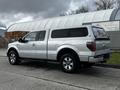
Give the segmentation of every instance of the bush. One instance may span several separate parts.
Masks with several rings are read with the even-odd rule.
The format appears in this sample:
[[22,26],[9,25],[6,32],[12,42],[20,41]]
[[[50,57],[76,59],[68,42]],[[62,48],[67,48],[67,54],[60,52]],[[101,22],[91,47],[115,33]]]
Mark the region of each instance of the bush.
[[7,48],[8,44],[8,40],[6,38],[0,37],[0,48]]
[[111,56],[110,60],[108,60],[107,64],[120,65],[120,52],[113,52],[111,55]]

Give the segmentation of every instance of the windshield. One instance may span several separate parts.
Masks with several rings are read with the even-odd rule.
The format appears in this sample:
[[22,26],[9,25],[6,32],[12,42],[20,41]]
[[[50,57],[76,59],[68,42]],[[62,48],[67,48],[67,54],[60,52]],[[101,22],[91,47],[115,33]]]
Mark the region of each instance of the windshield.
[[94,35],[97,40],[106,40],[104,39],[109,40],[109,38],[106,33],[104,29],[99,27],[93,27],[93,31]]

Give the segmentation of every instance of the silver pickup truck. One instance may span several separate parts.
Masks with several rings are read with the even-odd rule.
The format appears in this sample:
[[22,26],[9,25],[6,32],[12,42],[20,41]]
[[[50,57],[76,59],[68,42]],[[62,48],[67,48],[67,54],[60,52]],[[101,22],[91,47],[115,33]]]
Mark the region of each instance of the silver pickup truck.
[[84,65],[92,65],[96,63],[100,63],[105,62],[109,59],[110,53],[110,47],[109,49],[110,40],[103,28],[90,25],[85,25],[78,27],[67,28],[51,29],[53,28],[46,30],[36,30],[32,32],[29,33],[22,38],[15,42],[9,44],[8,46],[7,55],[9,59],[10,64],[14,65],[19,64],[23,58],[29,60],[47,60],[56,61],[60,62],[61,67],[64,72],[69,72],[67,73],[75,72],[78,68],[79,70],[79,66],[84,63]]

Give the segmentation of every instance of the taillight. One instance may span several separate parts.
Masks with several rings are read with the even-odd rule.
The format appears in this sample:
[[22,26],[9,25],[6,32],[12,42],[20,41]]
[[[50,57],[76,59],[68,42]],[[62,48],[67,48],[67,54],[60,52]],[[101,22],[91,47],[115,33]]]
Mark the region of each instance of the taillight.
[[91,50],[92,51],[96,51],[96,43],[94,42],[87,42],[87,48]]

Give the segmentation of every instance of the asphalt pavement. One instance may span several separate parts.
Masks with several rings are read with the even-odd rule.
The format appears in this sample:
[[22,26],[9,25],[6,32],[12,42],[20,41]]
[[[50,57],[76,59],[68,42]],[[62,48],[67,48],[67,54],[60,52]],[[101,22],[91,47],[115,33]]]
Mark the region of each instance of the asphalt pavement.
[[78,73],[72,74],[68,74],[61,71],[59,64],[53,63],[49,63],[45,64],[44,62],[25,62],[20,65],[17,65],[13,66],[9,64],[8,59],[5,54],[6,51],[4,50],[0,50],[0,90],[120,90],[120,69],[109,68],[99,67],[95,66],[91,68],[81,69]]

